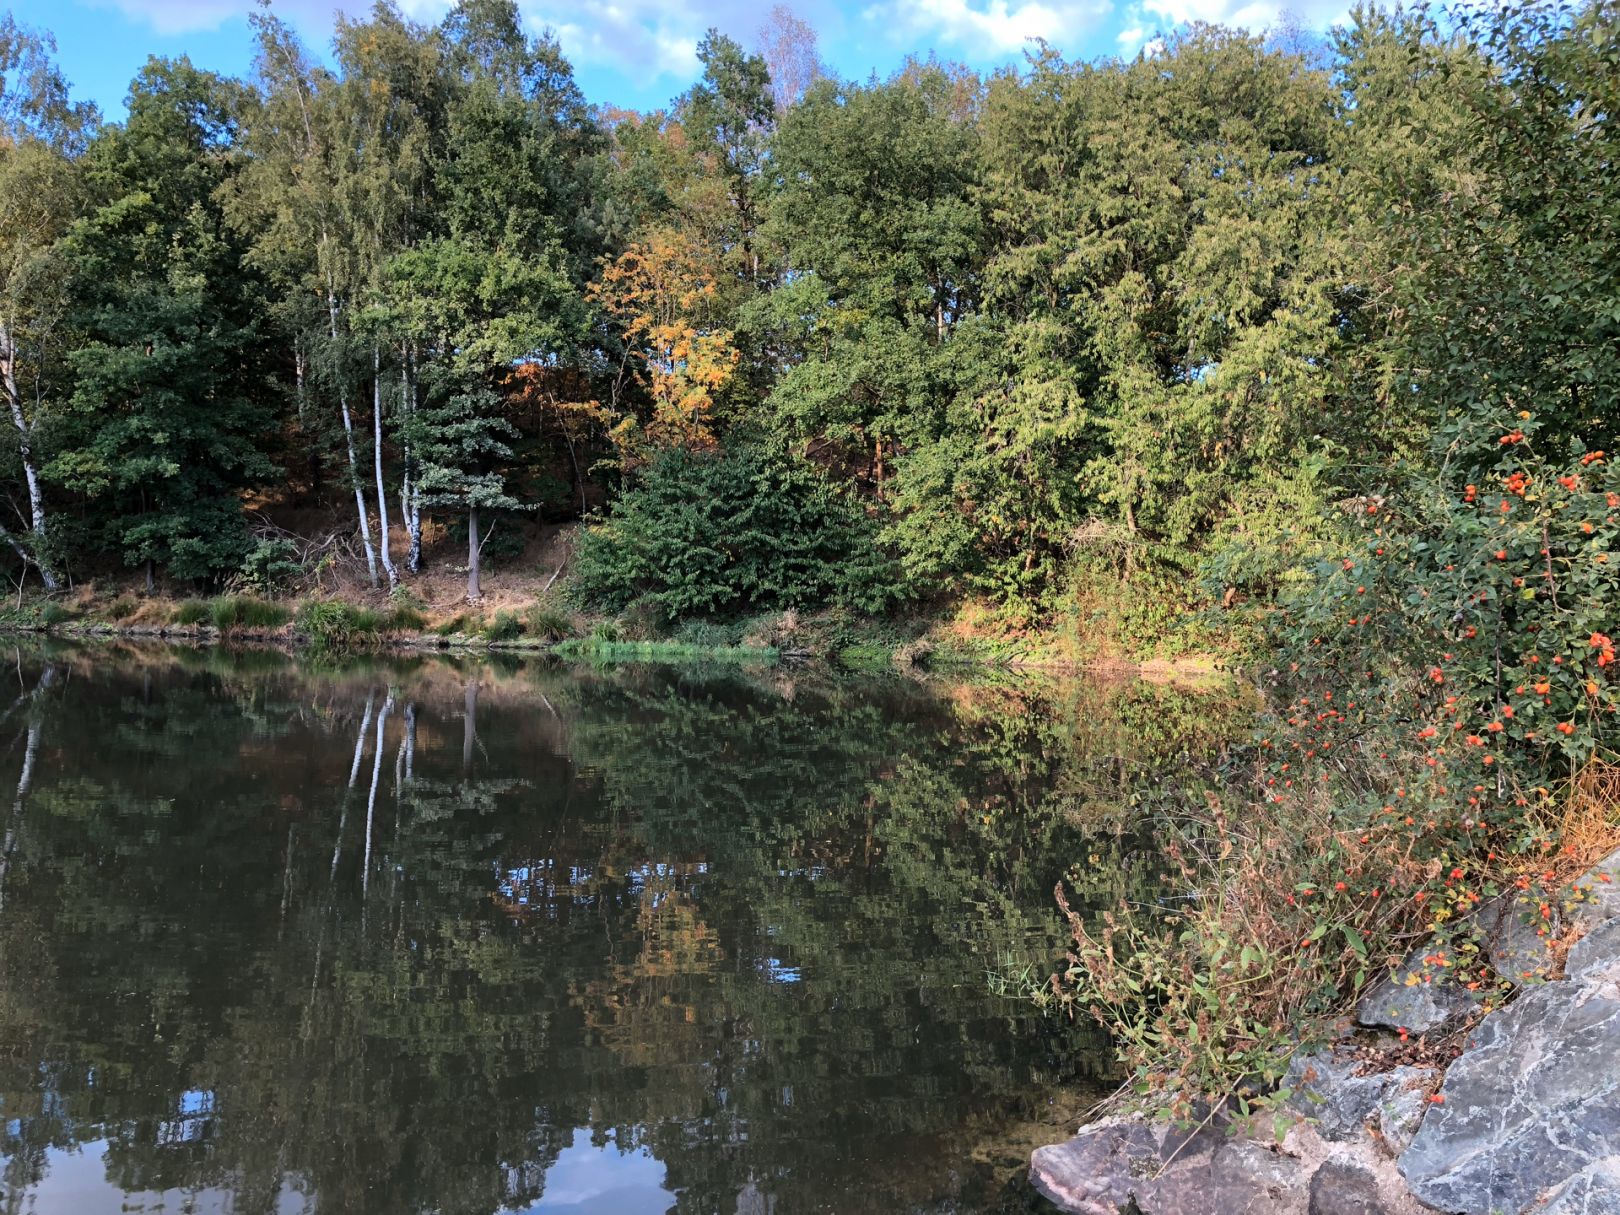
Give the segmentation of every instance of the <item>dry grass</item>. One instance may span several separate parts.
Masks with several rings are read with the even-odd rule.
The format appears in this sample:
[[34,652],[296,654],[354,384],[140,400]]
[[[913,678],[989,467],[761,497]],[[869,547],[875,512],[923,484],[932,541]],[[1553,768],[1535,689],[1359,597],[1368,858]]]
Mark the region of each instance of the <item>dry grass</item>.
[[1563,800],[1563,812],[1558,831],[1563,853],[1578,871],[1583,872],[1620,846],[1620,764],[1594,756],[1571,781]]

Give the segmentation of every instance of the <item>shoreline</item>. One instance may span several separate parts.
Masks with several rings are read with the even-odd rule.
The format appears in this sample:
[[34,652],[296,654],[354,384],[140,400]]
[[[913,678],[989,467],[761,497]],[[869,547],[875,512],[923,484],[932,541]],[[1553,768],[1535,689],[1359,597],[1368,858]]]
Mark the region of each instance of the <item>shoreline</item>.
[[72,619],[50,624],[26,623],[0,616],[0,634],[72,640],[122,640],[214,645],[240,643],[274,646],[292,652],[431,652],[528,654],[597,662],[645,662],[718,661],[758,665],[786,662],[827,662],[850,671],[917,670],[945,673],[953,669],[1131,677],[1156,682],[1221,682],[1235,677],[1210,654],[1136,660],[1114,657],[1083,660],[1010,657],[989,652],[940,654],[907,642],[862,641],[854,645],[799,647],[697,644],[670,638],[642,640],[608,640],[589,636],[548,639],[533,637],[494,638],[474,633],[438,633],[427,630],[391,630],[369,633],[342,643],[324,643],[289,624],[273,628],[219,628],[213,625],[127,624],[98,620]]
[[1620,850],[1614,850],[1575,882],[1579,900],[1556,911],[1561,930],[1574,938],[1565,949],[1548,949],[1509,902],[1492,914],[1491,953],[1499,971],[1519,970],[1512,999],[1486,1011],[1457,983],[1400,983],[1397,974],[1374,984],[1327,1042],[1298,1051],[1278,1089],[1197,1111],[1191,1127],[1142,1111],[1102,1115],[1064,1142],[1035,1149],[1030,1164],[1031,1184],[1067,1215],[1175,1215],[1234,1210],[1256,1215],[1607,1215],[1620,1210],[1620,1071],[1611,1062],[1620,1051]]

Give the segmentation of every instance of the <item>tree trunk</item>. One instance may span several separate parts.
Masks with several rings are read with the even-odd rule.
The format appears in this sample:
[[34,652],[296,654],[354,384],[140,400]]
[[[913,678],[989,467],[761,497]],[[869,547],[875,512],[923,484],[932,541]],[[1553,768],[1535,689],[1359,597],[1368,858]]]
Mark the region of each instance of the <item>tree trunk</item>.
[[[309,359],[302,338],[294,338],[294,350],[297,411],[300,428],[307,431],[308,424],[308,367]],[[306,446],[306,458],[309,476],[309,496],[318,503],[323,497],[323,467],[319,443],[308,442]]]
[[295,336],[293,344],[293,349],[295,368],[295,395],[298,421],[302,427],[306,421],[306,360],[301,341]]
[[381,397],[380,350],[374,344],[373,409],[374,441],[374,471],[379,510],[379,549],[381,562],[386,572],[391,590],[398,584],[398,574],[390,555],[389,525],[383,469],[383,434]]
[[[351,416],[347,401],[346,392],[342,386],[340,377],[338,391],[341,418],[343,425],[351,484],[354,492],[363,545],[367,562],[370,585],[375,589],[379,585],[376,555],[371,539],[369,517],[366,505],[362,480],[359,473]],[[328,306],[330,335],[335,345],[338,339],[336,298],[328,292]]]
[[60,583],[46,562],[44,551],[46,536],[46,515],[41,484],[32,451],[32,429],[23,412],[22,401],[15,374],[16,345],[11,330],[5,326],[0,326],[0,375],[12,419],[18,435],[18,450],[29,497],[33,550],[31,561],[39,571],[46,590],[53,593],[60,589]]
[[[415,456],[407,437],[404,452],[405,469],[403,478],[401,508],[409,539],[406,568],[413,573],[421,572],[422,529],[420,503],[415,477]],[[402,415],[408,419],[415,413],[415,388],[411,373],[410,351],[406,346],[402,351]],[[408,437],[409,433],[408,424],[402,428]]]
[[574,479],[579,499],[579,516],[582,520],[587,512],[585,484],[577,457],[574,443],[565,426],[563,436],[570,456]]
[[482,542],[479,533],[479,512],[476,505],[470,505],[468,514],[469,548],[469,558],[467,592],[467,601],[476,602],[481,599],[480,570],[480,562]]

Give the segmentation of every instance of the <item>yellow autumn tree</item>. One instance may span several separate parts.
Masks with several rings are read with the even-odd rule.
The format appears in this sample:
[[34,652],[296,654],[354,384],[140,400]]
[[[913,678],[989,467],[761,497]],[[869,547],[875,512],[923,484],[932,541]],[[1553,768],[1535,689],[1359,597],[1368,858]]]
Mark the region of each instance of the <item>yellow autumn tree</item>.
[[[594,301],[619,324],[626,345],[625,359],[614,387],[614,405],[620,416],[610,433],[624,461],[636,462],[655,449],[670,447],[701,449],[715,446],[714,425],[718,404],[734,376],[740,358],[730,331],[713,323],[718,280],[708,251],[698,242],[679,232],[660,230],[651,233],[605,267],[591,290]],[[625,404],[638,394],[646,398],[639,408]],[[640,385],[643,394],[631,392],[632,385]]]

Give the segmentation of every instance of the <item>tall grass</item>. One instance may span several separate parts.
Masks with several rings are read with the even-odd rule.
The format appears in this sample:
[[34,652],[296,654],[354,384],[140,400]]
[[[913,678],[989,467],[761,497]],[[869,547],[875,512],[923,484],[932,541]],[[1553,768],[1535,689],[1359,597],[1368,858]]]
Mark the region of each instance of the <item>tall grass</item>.
[[373,637],[382,629],[384,621],[378,613],[337,600],[312,600],[301,605],[294,618],[296,629],[317,647],[343,648]]
[[224,633],[235,631],[278,629],[292,617],[290,611],[284,606],[247,596],[228,596],[216,600],[210,605],[209,618],[217,629]]

